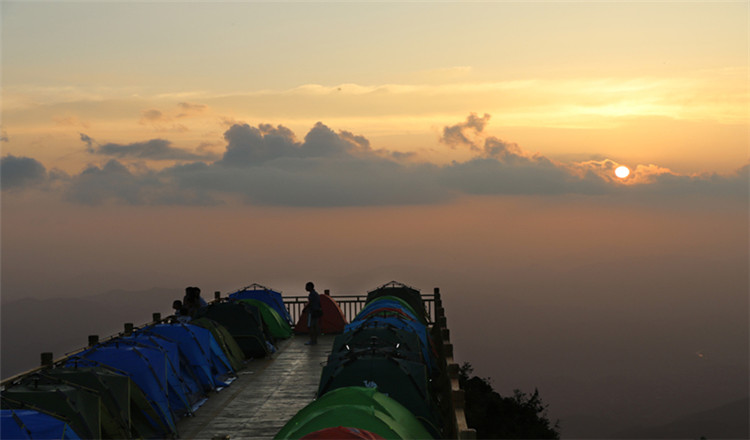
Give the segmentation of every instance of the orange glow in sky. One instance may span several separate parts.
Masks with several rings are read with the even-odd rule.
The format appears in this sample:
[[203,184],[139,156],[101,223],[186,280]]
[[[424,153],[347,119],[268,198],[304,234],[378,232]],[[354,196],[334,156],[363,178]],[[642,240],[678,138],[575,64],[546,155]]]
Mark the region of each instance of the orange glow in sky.
[[[702,412],[747,396],[748,188],[748,1],[317,2],[143,0],[135,2],[4,1],[0,4],[2,36],[1,162],[3,365],[19,358],[6,350],[33,336],[78,329],[75,337],[106,332],[67,315],[64,301],[54,303],[55,316],[67,321],[51,330],[46,319],[29,319],[8,330],[5,305],[10,301],[41,308],[31,298],[81,299],[108,291],[149,293],[154,286],[176,294],[163,300],[165,312],[186,286],[224,292],[257,282],[291,295],[303,295],[306,280],[337,294],[361,294],[392,279],[427,291],[441,287],[458,360],[471,362],[480,377],[492,376],[507,393],[539,387],[550,406],[550,420],[577,421],[586,437],[621,438],[623,425],[644,426]],[[691,369],[688,362],[699,345],[721,369]],[[142,306],[128,295],[116,293],[130,308]],[[101,310],[118,320],[122,309]],[[587,422],[607,425],[595,434]]]

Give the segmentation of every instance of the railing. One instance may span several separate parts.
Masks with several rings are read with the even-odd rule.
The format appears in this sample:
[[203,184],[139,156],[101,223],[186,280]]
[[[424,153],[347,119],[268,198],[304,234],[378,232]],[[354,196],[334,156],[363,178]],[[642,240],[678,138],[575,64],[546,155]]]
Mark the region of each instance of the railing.
[[[362,310],[367,301],[367,295],[330,295],[327,289],[324,294],[331,296],[339,306],[348,322],[351,322],[356,315]],[[283,296],[284,303],[293,321],[297,322],[308,300],[308,296]],[[434,324],[435,308],[435,294],[421,294],[423,301],[427,318],[429,324]]]

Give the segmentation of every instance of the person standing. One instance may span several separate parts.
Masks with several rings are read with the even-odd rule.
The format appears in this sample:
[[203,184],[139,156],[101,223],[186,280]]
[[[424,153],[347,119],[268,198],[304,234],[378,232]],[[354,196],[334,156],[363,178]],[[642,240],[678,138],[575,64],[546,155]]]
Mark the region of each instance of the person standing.
[[322,317],[323,313],[319,295],[315,289],[313,282],[307,282],[305,288],[308,293],[308,326],[310,333],[310,340],[304,344],[307,345],[317,345],[317,338],[320,332],[320,318]]
[[186,287],[185,292],[186,292],[182,302],[183,307],[185,308],[187,312],[186,314],[192,318],[194,318],[200,308],[206,305],[206,303],[200,296],[200,288],[192,286]]

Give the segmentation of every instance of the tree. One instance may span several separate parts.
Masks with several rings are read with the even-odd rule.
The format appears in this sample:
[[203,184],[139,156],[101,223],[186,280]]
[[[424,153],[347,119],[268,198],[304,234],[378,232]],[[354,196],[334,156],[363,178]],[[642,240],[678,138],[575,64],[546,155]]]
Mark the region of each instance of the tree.
[[473,370],[471,364],[467,362],[460,367],[459,382],[466,395],[465,411],[468,426],[477,430],[477,438],[484,439],[559,439],[559,420],[552,425],[546,414],[547,406],[543,404],[537,388],[531,396],[516,389],[512,397],[503,397],[494,391],[488,379],[475,376],[469,378]]

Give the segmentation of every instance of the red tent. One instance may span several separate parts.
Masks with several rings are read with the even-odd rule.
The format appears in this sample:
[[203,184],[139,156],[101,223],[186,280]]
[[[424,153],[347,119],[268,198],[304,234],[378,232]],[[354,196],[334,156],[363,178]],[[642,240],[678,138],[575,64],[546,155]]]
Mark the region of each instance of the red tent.
[[[342,333],[347,323],[345,316],[339,306],[331,296],[323,294],[320,297],[321,306],[323,311],[323,315],[320,319],[320,331],[325,334],[336,333]],[[309,333],[308,322],[308,306],[305,306],[301,313],[299,318],[294,328],[294,333]]]

